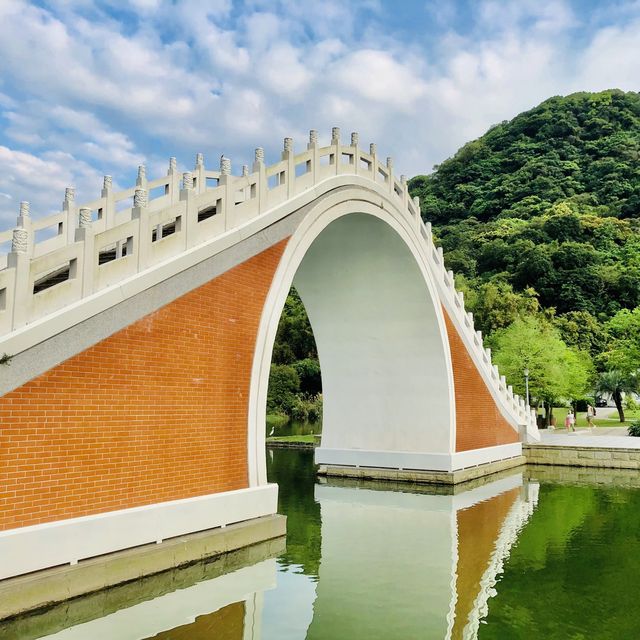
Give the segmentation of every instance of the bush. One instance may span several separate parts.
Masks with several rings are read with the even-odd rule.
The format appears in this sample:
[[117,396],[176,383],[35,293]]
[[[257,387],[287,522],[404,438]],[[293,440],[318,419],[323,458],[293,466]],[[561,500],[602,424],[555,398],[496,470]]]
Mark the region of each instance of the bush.
[[313,423],[322,420],[323,400],[322,394],[317,394],[309,404],[308,413],[308,420]]
[[628,434],[629,436],[640,437],[640,420],[635,420],[628,428]]
[[302,422],[306,422],[308,418],[308,407],[309,403],[305,400],[300,398],[297,398],[295,403],[292,405],[290,413],[293,419]]
[[630,411],[634,411],[638,409],[639,408],[638,403],[635,399],[632,394],[628,393],[627,393],[625,397],[624,408]]
[[291,410],[297,400],[296,394],[299,390],[300,380],[295,368],[289,365],[278,365],[272,364],[271,366],[267,399],[267,409],[268,413],[282,413],[291,414]]

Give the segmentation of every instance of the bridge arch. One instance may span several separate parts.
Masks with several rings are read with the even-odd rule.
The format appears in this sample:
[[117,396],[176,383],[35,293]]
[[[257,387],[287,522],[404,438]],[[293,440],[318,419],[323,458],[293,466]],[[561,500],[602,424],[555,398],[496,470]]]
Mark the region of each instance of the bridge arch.
[[264,451],[266,401],[272,350],[284,302],[291,285],[295,285],[306,308],[315,335],[323,377],[323,425],[322,446],[315,452],[318,463],[401,468],[428,468],[434,456],[450,456],[455,450],[455,403],[452,365],[445,321],[417,229],[393,204],[373,190],[341,187],[326,195],[313,205],[289,239],[266,300],[257,337],[249,401],[249,483],[258,485],[266,482]]

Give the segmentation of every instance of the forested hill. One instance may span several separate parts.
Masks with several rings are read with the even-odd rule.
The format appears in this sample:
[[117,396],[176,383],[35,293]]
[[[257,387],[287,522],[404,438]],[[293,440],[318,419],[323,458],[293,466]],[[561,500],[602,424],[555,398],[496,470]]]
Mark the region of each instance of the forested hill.
[[[611,90],[598,93],[578,93],[565,97],[552,97],[533,109],[491,128],[485,135],[461,148],[453,157],[435,168],[431,175],[414,177],[410,182],[411,194],[420,196],[423,219],[433,222],[435,236],[444,248],[447,267],[464,277],[458,280],[485,334],[509,325],[516,316],[536,310],[539,306],[555,317],[555,323],[567,339],[569,323],[580,348],[598,352],[597,327],[622,308],[635,308],[640,302],[640,94]],[[578,331],[589,333],[578,339]]]

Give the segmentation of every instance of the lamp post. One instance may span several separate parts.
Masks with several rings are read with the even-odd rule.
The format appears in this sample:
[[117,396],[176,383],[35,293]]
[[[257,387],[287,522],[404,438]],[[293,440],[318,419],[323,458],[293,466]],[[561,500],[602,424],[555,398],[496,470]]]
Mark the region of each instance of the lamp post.
[[529,399],[529,369],[525,367],[524,372],[525,379],[526,399],[526,404],[528,405],[530,404]]

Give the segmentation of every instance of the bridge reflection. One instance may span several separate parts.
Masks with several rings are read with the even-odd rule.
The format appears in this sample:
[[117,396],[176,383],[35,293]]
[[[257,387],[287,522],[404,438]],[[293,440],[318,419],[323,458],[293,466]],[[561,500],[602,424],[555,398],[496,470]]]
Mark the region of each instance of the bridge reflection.
[[[343,482],[315,485],[314,496],[321,514],[321,545],[319,562],[312,562],[313,574],[288,560],[265,559],[223,575],[186,586],[177,580],[177,589],[150,599],[138,597],[136,602],[121,598],[119,609],[44,636],[61,640],[89,639],[174,640],[304,638],[439,638],[467,640],[477,637],[479,625],[486,613],[505,559],[538,502],[538,484],[526,481],[520,472],[450,495],[438,494],[434,488],[389,491],[389,484]],[[19,637],[42,637],[47,615],[40,618],[39,634],[23,632]],[[0,626],[0,638],[7,637]]]

